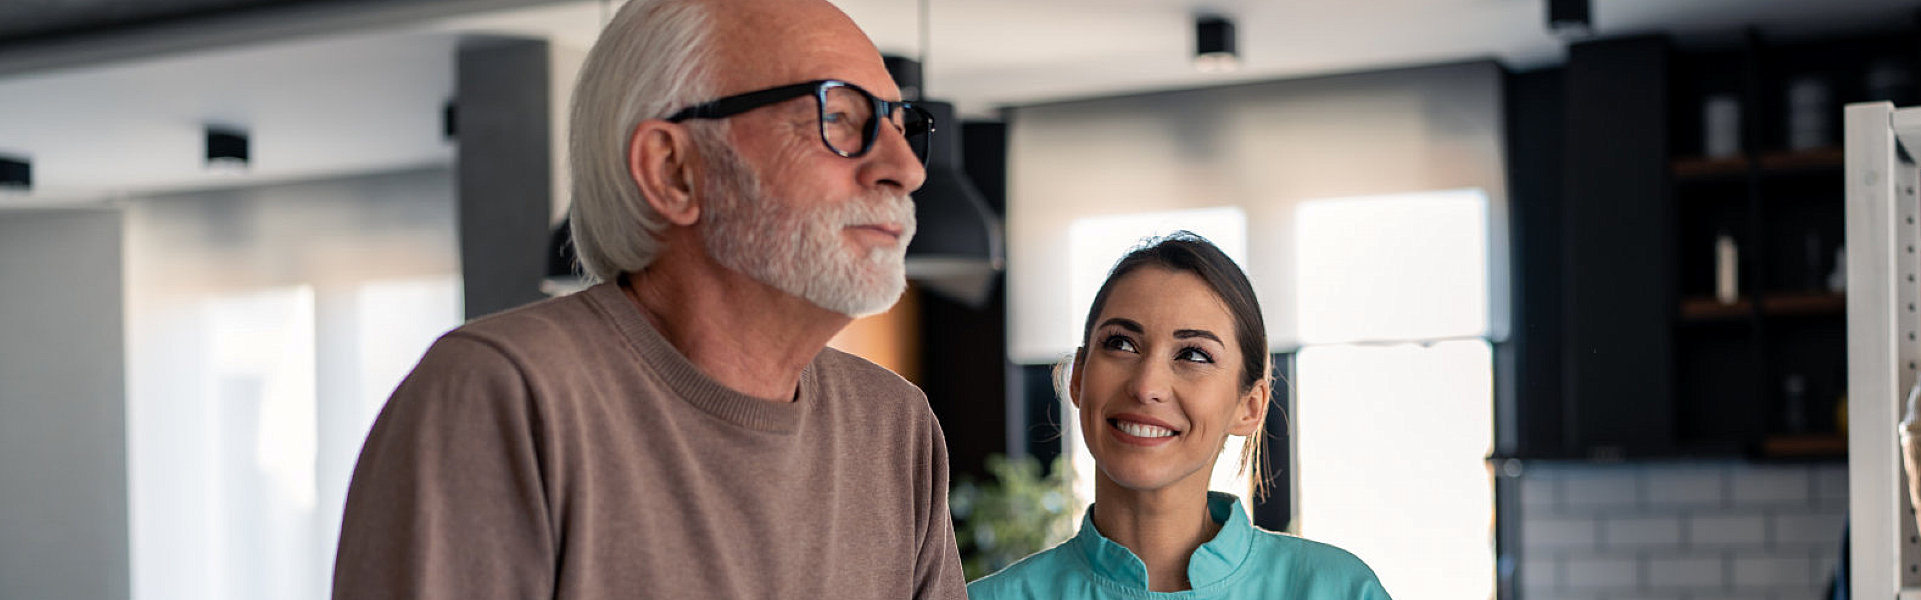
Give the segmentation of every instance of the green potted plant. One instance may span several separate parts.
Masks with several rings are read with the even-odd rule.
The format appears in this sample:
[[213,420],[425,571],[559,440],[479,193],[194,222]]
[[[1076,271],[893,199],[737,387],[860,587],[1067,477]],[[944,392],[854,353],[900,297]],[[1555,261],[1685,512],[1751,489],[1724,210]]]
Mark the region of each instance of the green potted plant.
[[1072,520],[1082,502],[1073,495],[1071,469],[1065,456],[1061,457],[1044,474],[1040,461],[1032,457],[1008,458],[1000,454],[988,457],[986,466],[992,480],[979,482],[964,478],[956,483],[950,493],[950,503],[966,578],[970,581],[1002,569],[1027,556],[1065,540],[1073,534],[1076,524]]

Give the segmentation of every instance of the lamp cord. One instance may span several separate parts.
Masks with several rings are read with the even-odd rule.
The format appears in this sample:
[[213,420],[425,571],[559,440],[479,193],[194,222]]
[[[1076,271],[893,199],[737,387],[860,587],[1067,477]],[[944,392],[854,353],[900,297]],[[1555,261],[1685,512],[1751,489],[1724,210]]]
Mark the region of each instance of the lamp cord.
[[919,23],[919,60],[922,72],[922,80],[923,96],[925,96],[925,74],[927,67],[927,58],[929,54],[930,38],[930,10],[931,0],[920,0]]

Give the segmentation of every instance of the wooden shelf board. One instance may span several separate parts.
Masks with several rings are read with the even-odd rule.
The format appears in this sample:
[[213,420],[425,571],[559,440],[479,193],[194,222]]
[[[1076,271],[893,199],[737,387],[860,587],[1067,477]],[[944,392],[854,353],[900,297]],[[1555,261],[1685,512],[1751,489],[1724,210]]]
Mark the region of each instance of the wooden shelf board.
[[1838,169],[1844,166],[1845,157],[1843,148],[1837,146],[1798,151],[1789,151],[1765,153],[1759,157],[1759,164],[1764,171],[1795,171],[1825,169]]
[[1764,295],[1762,299],[1762,312],[1767,315],[1784,316],[1844,315],[1846,308],[1846,299],[1845,294],[1821,292],[1806,292],[1804,293],[1781,293]]
[[1676,159],[1671,163],[1672,175],[1678,179],[1701,179],[1734,176],[1744,173],[1749,168],[1748,159],[1744,156],[1715,158],[1703,157],[1691,157]]
[[1698,180],[1728,178],[1745,174],[1751,166],[1756,166],[1760,171],[1770,173],[1785,173],[1832,169],[1840,169],[1844,164],[1845,157],[1843,149],[1837,146],[1797,151],[1780,151],[1763,153],[1752,159],[1747,155],[1727,157],[1685,157],[1672,160],[1670,166],[1672,175],[1679,180]]
[[[1845,313],[1846,299],[1844,294],[1820,292],[1787,292],[1766,294],[1760,298],[1760,313],[1767,316],[1809,316],[1840,315]],[[1714,321],[1740,319],[1750,315],[1754,308],[1751,299],[1743,297],[1732,303],[1723,304],[1715,298],[1696,297],[1682,299],[1679,316],[1682,321]]]
[[1716,299],[1710,298],[1687,298],[1681,302],[1680,319],[1687,321],[1707,321],[1739,319],[1748,316],[1752,311],[1751,301],[1745,298],[1741,298],[1732,303],[1723,303]]
[[1847,438],[1840,434],[1830,433],[1825,434],[1773,435],[1764,440],[1762,446],[1763,455],[1772,457],[1821,457],[1844,456],[1847,452]]

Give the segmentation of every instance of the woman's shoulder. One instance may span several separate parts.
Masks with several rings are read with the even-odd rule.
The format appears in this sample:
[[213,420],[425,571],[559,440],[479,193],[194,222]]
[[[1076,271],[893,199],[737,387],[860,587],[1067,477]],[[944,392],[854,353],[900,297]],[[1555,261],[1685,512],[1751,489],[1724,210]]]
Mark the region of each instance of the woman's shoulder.
[[1254,544],[1256,556],[1264,556],[1268,559],[1302,563],[1318,567],[1366,567],[1359,557],[1346,550],[1334,545],[1309,539],[1286,533],[1255,528]]
[[995,599],[1058,598],[1077,580],[1085,580],[1078,558],[1072,554],[1074,541],[1070,539],[1051,548],[1032,554],[1000,570],[969,583],[967,587],[969,598],[973,600]]
[[1292,535],[1257,528],[1250,558],[1270,572],[1290,574],[1315,581],[1316,587],[1327,586],[1363,590],[1379,590],[1380,586],[1377,576],[1363,560],[1351,552],[1337,546]]

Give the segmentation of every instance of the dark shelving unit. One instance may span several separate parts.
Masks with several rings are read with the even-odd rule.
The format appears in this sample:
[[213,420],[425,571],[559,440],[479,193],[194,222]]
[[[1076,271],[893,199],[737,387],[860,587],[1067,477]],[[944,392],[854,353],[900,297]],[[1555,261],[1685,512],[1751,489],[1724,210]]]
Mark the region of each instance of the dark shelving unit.
[[[1841,145],[1841,107],[1854,102],[1888,99],[1902,106],[1921,102],[1921,36],[1910,29],[1825,39],[1771,40],[1752,32],[1715,47],[1681,45],[1661,34],[1592,40],[1570,45],[1568,63],[1557,69],[1513,74],[1508,80],[1511,201],[1514,224],[1516,335],[1501,363],[1514,373],[1513,395],[1497,399],[1497,457],[1603,461],[1719,458],[1833,460],[1846,457],[1836,410],[1846,391],[1846,297],[1829,282],[1843,239],[1844,160]],[[1825,139],[1790,136],[1790,89],[1810,78],[1826,83]],[[1726,156],[1707,155],[1707,99],[1732,97],[1739,105],[1738,142]],[[1717,300],[1717,237],[1729,235],[1738,247],[1737,288],[1729,301]]]
[[[1668,344],[1673,353],[1674,431],[1676,449],[1724,448],[1750,457],[1793,459],[1845,457],[1845,445],[1834,416],[1837,404],[1846,392],[1845,296],[1831,288],[1828,277],[1840,266],[1834,252],[1843,245],[1843,153],[1840,147],[1840,106],[1891,92],[1885,85],[1872,91],[1867,79],[1872,69],[1915,76],[1920,47],[1911,33],[1776,44],[1750,32],[1736,48],[1677,50],[1670,74],[1669,189],[1672,246],[1678,254],[1669,287],[1677,297]],[[1822,81],[1828,92],[1824,139],[1800,140],[1801,147],[1790,147],[1791,86],[1806,80]],[[1740,102],[1740,152],[1732,156],[1705,157],[1704,104],[1712,95],[1733,95]],[[1739,249],[1737,299],[1727,303],[1715,299],[1715,242],[1718,235],[1731,235]]]

